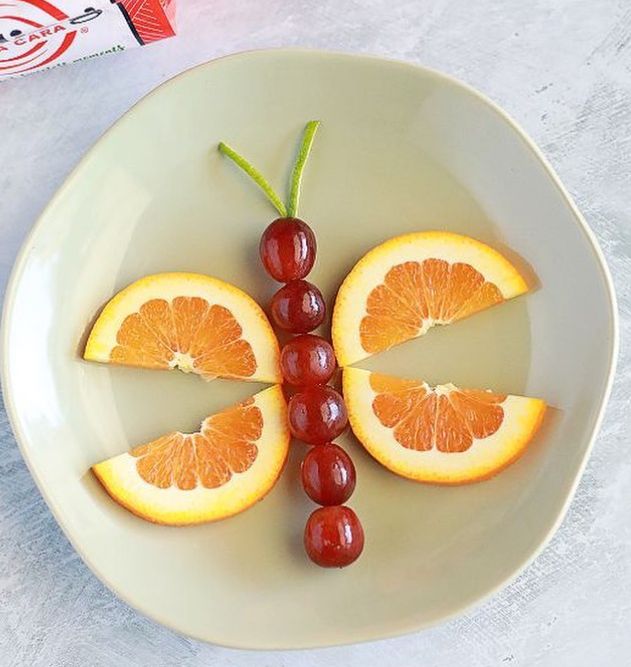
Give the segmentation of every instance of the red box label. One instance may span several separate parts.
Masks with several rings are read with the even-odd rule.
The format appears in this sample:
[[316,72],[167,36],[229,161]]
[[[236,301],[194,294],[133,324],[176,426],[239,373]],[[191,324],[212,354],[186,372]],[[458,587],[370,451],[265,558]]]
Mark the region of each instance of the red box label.
[[151,43],[175,35],[174,22],[175,0],[93,0],[89,3],[85,0],[13,0],[9,3],[0,2],[0,79],[24,75],[68,63]]

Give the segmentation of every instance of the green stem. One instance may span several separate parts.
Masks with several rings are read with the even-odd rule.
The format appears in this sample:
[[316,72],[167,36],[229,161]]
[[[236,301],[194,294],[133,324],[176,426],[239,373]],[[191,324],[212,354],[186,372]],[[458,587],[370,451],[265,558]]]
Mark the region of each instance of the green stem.
[[256,168],[243,157],[223,142],[218,144],[218,151],[230,159],[252,179],[259,187],[278,211],[282,217],[287,217],[287,209],[279,197],[268,182]]
[[306,126],[303,135],[302,141],[292,174],[291,179],[290,195],[289,199],[288,214],[289,217],[297,217],[302,178],[306,163],[311,150],[316,132],[320,124],[320,121],[309,121]]

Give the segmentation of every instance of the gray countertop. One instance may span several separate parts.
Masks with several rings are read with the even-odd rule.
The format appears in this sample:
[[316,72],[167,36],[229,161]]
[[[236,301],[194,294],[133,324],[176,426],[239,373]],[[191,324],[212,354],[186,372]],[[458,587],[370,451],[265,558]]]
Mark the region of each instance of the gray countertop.
[[141,616],[114,597],[87,569],[60,531],[30,477],[0,406],[0,665],[7,667],[264,665],[268,667],[326,665],[397,667],[404,665],[458,666],[525,665],[588,667],[631,664],[631,448],[628,435],[631,424],[631,355],[627,344],[631,323],[631,9],[629,0],[365,0],[266,0],[180,0],[180,36],[176,39],[0,85],[0,293],[4,290],[16,252],[43,206],[96,138],[141,96],[166,79],[196,63],[239,50],[284,45],[367,52],[409,60],[443,70],[481,89],[515,117],[546,153],[600,241],[616,282],[621,316],[621,353],[617,378],[602,430],[566,519],[548,547],[517,580],[479,608],[454,621],[422,633],[373,644],[295,653],[253,653],[226,650],[183,638]]

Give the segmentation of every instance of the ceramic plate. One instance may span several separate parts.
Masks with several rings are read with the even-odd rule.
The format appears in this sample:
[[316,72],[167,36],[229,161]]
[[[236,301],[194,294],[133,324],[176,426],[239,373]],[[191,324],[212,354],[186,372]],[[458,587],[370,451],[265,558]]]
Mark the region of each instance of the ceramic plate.
[[[7,407],[24,456],[52,512],[88,565],[113,591],[144,614],[187,635],[224,645],[267,649],[311,647],[368,640],[416,630],[457,614],[506,583],[539,551],[561,519],[583,470],[608,394],[615,360],[616,332],[613,288],[595,239],[541,154],[505,114],[470,88],[427,69],[373,58],[300,51],[246,53],[197,67],[164,84],[127,113],[89,152],[44,212],[20,255],[7,293],[3,335],[3,376]],[[316,230],[320,251],[312,279],[331,301],[342,279],[362,253],[390,236],[415,230],[442,229],[472,235],[507,253],[537,283],[533,293],[409,343],[363,365],[408,376],[542,397],[553,407],[540,434],[520,461],[492,481],[456,488],[440,488],[407,482],[379,467],[349,435],[344,441],[358,466],[358,486],[351,503],[363,521],[367,537],[365,554],[346,570],[321,570],[306,560],[301,544],[304,521],[313,507],[302,494],[297,474],[304,449],[297,443],[283,477],[265,500],[237,517],[215,524],[175,529],[145,523],[112,502],[89,472],[90,465],[172,429],[192,430],[205,415],[259,389],[251,384],[203,380],[181,374],[104,367],[81,361],[82,346],[95,313],[119,289],[144,274],[165,271],[204,272],[234,283],[265,303],[275,288],[260,268],[257,253],[259,235],[275,214],[264,198],[215,148],[220,139],[241,150],[283,190],[303,124],[313,117],[323,121],[305,178],[301,214]]]

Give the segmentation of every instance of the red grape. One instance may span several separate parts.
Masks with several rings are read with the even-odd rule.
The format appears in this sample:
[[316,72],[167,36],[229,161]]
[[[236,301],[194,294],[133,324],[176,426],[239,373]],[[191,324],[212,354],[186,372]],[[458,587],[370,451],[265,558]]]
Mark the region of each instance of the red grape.
[[271,277],[280,282],[286,282],[304,278],[310,271],[313,266],[316,255],[316,241],[314,233],[305,222],[297,218],[280,218],[273,221],[265,230],[262,235],[259,249],[262,262],[266,270]]
[[326,384],[332,376],[336,367],[336,362],[334,352],[330,343],[321,337],[313,334],[304,334],[295,337],[286,343],[281,351],[280,363],[283,376],[286,382],[295,386],[303,386],[317,384]]
[[326,312],[325,302],[320,291],[315,285],[303,280],[296,280],[288,283],[278,290],[271,300],[271,314],[274,321],[279,328],[294,333],[305,333],[313,330],[323,322]]
[[293,395],[289,400],[288,411],[290,429],[294,437],[311,444],[320,444],[330,442],[344,431],[348,420],[347,411],[342,396],[335,390],[328,386],[313,386]]
[[304,540],[305,549],[310,559],[321,567],[345,567],[355,561],[362,552],[364,544],[364,534],[362,526],[357,516],[353,510],[345,506],[330,506],[316,509],[310,516],[305,527]]
[[340,505],[349,499],[355,487],[356,479],[355,467],[351,459],[343,449],[334,443],[314,446],[307,454],[302,464],[301,474],[303,486],[308,496],[315,502],[323,506]]

